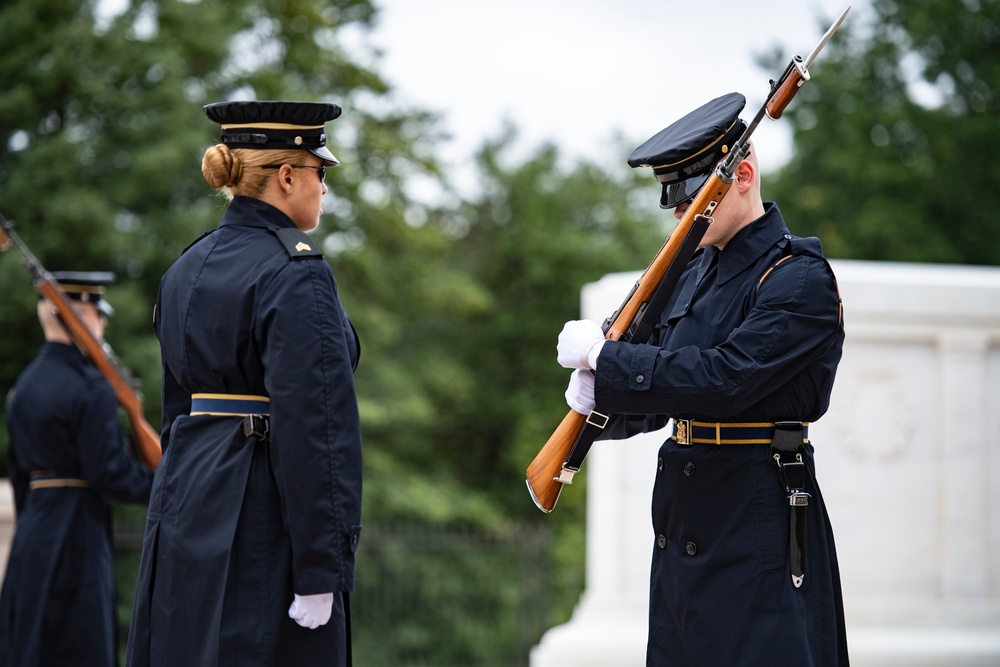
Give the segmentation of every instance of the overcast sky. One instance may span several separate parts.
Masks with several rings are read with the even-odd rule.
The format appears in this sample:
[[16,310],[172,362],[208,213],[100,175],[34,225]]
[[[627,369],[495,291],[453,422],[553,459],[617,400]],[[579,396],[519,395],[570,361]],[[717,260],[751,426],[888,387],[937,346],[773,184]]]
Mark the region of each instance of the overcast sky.
[[[746,95],[748,105],[741,116],[749,122],[764,101],[770,79],[781,73],[761,70],[755,56],[779,46],[785,64],[795,55],[807,57],[831,22],[850,4],[848,22],[865,20],[870,0],[615,0],[506,0],[498,3],[463,0],[373,0],[380,9],[379,23],[366,44],[383,52],[375,68],[393,84],[401,98],[422,108],[441,112],[454,139],[443,147],[444,157],[458,173],[465,173],[474,151],[485,139],[497,136],[506,118],[520,130],[518,148],[523,154],[543,141],[555,142],[568,158],[582,157],[602,163],[624,164],[629,154],[611,141],[619,132],[633,148],[692,109],[720,95],[735,91]],[[769,172],[790,157],[790,132],[786,122],[764,120],[755,134],[763,169]]]

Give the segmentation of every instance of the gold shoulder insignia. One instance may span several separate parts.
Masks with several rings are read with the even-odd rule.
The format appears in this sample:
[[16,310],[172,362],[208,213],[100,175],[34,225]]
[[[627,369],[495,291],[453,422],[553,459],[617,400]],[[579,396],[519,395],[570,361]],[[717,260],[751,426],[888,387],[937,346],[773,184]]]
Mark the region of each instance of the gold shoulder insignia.
[[283,228],[271,231],[276,235],[291,258],[297,260],[313,257],[322,257],[322,253],[310,237],[304,232],[296,228]]

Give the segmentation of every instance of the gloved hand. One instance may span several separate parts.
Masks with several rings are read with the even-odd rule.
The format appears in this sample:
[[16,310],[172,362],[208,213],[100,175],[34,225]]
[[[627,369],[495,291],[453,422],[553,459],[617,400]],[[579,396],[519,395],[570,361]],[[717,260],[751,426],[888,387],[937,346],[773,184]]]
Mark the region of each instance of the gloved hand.
[[572,373],[565,395],[567,403],[573,410],[584,415],[589,415],[595,406],[594,390],[595,384],[595,377],[591,371],[580,369]]
[[567,322],[558,337],[557,350],[557,361],[563,367],[573,369],[585,369],[596,370],[597,359],[605,341],[604,334],[600,326],[589,320],[576,320]]
[[333,593],[325,593],[321,594],[301,596],[295,593],[293,601],[288,611],[289,617],[296,621],[300,626],[310,629],[314,629],[327,623],[331,617],[333,600]]

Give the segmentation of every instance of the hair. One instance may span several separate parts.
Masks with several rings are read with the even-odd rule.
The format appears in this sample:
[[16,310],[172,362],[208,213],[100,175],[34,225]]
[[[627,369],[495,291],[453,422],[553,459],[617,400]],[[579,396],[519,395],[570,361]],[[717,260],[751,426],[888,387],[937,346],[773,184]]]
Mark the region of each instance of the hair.
[[236,196],[259,198],[264,191],[273,170],[259,169],[262,165],[285,164],[294,164],[301,161],[303,150],[246,149],[232,149],[225,144],[220,143],[206,149],[202,162],[202,172],[205,179],[212,187],[221,190],[228,200]]

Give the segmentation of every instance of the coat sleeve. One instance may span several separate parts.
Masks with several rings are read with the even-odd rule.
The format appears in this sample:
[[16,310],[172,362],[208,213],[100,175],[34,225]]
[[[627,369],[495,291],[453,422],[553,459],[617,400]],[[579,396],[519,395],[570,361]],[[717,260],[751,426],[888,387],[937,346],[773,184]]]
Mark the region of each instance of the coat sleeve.
[[712,414],[722,418],[739,413],[773,391],[820,356],[834,344],[840,330],[840,303],[835,281],[827,263],[821,258],[801,255],[786,262],[762,283],[754,304],[745,318],[720,345],[703,349],[694,344],[672,350],[648,344],[605,343],[598,361],[595,395],[599,407],[612,413],[682,415],[688,413]]
[[110,385],[102,378],[95,377],[86,391],[81,394],[76,416],[78,447],[78,461],[81,472],[90,487],[113,500],[121,502],[146,503],[149,498],[152,481],[152,472],[142,466],[130,455],[118,415],[118,404]]
[[332,271],[321,257],[294,259],[278,272],[262,292],[256,325],[264,371],[264,382],[270,401],[270,446],[276,481],[291,538],[293,587],[301,595],[354,590],[354,557],[360,533],[361,477],[361,436],[351,357],[355,343],[338,297]]
[[[173,372],[161,355],[162,374],[161,379],[161,445],[164,455],[169,446],[172,427],[178,416],[190,414],[191,406],[191,395],[181,387]],[[154,330],[162,348],[163,344],[159,317],[161,298],[161,294],[158,294],[154,315]]]

